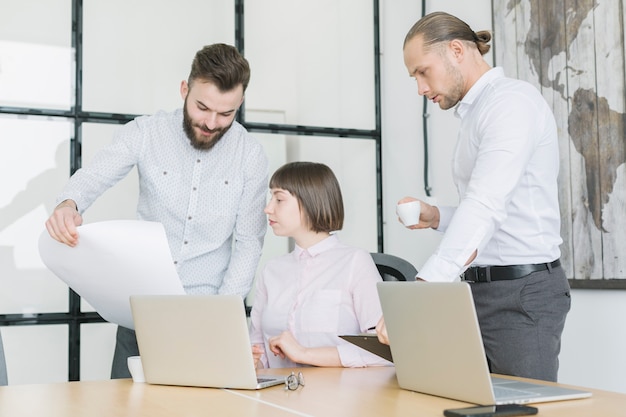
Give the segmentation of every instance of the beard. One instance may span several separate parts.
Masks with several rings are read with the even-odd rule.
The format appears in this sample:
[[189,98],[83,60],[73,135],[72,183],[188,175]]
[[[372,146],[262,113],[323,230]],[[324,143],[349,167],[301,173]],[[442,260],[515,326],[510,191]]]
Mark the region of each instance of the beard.
[[450,62],[446,60],[444,65],[445,65],[446,72],[452,81],[452,86],[448,93],[444,97],[439,103],[440,108],[443,110],[447,110],[453,107],[459,103],[463,96],[463,90],[464,82],[463,77],[458,69],[452,66]]
[[[190,141],[191,145],[196,149],[201,150],[209,150],[216,145],[232,126],[232,122],[226,127],[216,129],[212,131],[208,129],[203,125],[195,124],[189,115],[187,109],[187,104],[185,99],[183,110],[184,115],[183,122],[183,128],[185,133]],[[212,132],[213,136],[210,139],[203,135],[198,134],[194,131],[194,127],[200,129],[204,132]]]

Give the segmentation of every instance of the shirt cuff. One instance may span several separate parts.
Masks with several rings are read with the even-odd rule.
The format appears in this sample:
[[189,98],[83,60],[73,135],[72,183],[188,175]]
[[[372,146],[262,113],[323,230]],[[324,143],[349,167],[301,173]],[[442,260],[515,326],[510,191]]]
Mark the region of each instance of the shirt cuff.
[[438,231],[445,232],[456,210],[456,207],[446,206],[438,206],[440,216],[439,221],[439,225],[436,230]]
[[56,204],[57,205],[61,203],[66,200],[72,200],[76,204],[77,212],[82,215],[81,209],[85,206],[85,204],[81,199],[80,195],[78,195],[62,194],[57,197]]
[[429,258],[418,273],[418,277],[429,282],[452,282],[457,280],[460,275],[466,268],[465,266],[460,266],[452,262],[443,259],[435,255]]

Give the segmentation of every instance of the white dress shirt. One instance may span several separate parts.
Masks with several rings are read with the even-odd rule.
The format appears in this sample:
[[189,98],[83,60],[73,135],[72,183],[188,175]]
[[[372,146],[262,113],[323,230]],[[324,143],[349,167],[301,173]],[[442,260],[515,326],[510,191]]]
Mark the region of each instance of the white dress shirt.
[[559,169],[558,139],[556,125],[552,111],[538,90],[529,83],[505,77],[502,68],[493,68],[482,76],[471,88],[455,109],[455,114],[462,120],[453,159],[453,176],[460,198],[459,207],[439,207],[441,216],[439,230],[446,232],[439,247],[420,270],[419,276],[428,281],[452,281],[466,269],[465,264],[476,249],[478,254],[472,265],[509,265],[551,262],[560,257],[560,217],[557,180]]
[[265,367],[279,368],[300,366],[287,358],[283,359],[270,352],[268,339],[288,329],[300,344],[306,347],[318,347],[337,346],[341,362],[344,367],[361,367],[375,365],[391,365],[391,363],[338,337],[340,335],[349,335],[367,332],[368,328],[375,326],[382,315],[376,285],[382,279],[368,251],[343,245],[334,234],[306,250],[297,246],[293,252],[268,261],[256,283],[255,297],[251,315],[250,339],[252,344],[264,346],[265,354],[262,358]]
[[163,224],[178,273],[186,292],[192,294],[238,294],[245,297],[251,287],[261,253],[267,222],[263,210],[266,202],[268,162],[262,147],[239,123],[234,122],[229,130],[211,150],[198,150],[192,147],[182,127],[183,113],[181,109],[172,112],[159,112],[152,116],[139,117],[123,126],[116,134],[112,143],[100,151],[89,165],[77,171],[57,200],[73,199],[82,213],[105,191],[127,175],[133,167],[137,166],[139,177],[139,192],[137,216],[140,220],[155,221]]

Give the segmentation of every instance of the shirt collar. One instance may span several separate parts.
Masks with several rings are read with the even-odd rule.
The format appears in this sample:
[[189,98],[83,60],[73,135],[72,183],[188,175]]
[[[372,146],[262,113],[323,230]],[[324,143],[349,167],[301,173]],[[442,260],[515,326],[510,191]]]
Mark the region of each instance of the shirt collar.
[[299,259],[304,256],[305,257],[314,257],[322,253],[331,249],[340,243],[336,234],[332,234],[323,240],[312,246],[307,249],[302,248],[296,244],[294,250],[294,254],[297,259]]
[[475,82],[455,108],[455,115],[462,120],[467,113],[476,99],[478,98],[487,86],[493,81],[499,78],[504,78],[504,70],[500,67],[496,67],[491,69],[484,74]]

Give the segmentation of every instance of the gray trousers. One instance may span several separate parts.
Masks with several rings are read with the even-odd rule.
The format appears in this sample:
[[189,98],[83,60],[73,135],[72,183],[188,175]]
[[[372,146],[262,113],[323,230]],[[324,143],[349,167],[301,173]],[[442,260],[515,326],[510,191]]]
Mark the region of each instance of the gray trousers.
[[520,279],[471,284],[472,291],[487,357],[491,372],[550,381],[557,381],[558,357],[561,345],[561,337],[566,317],[571,305],[570,288],[564,272],[560,266],[551,270],[539,271]]
[[139,355],[139,351],[136,338],[135,331],[129,329],[118,325],[116,337],[116,343],[112,365],[111,374],[111,379],[131,378],[130,371],[128,370],[127,359],[130,356],[135,356]]

